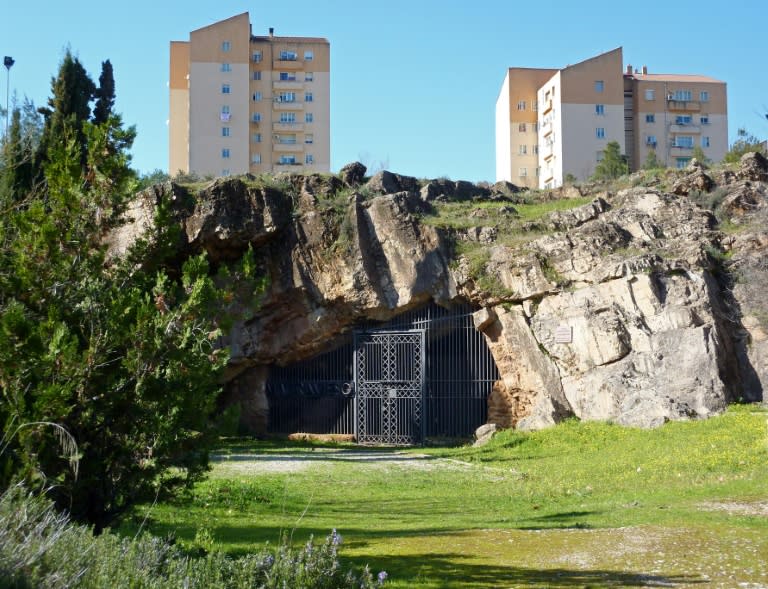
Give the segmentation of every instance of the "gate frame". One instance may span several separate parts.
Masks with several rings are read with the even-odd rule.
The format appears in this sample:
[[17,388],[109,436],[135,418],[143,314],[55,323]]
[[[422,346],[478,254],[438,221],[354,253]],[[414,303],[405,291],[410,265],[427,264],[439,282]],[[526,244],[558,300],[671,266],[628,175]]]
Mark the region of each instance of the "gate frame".
[[[421,368],[421,377],[419,385],[419,401],[421,408],[421,412],[418,430],[419,439],[410,444],[390,444],[397,446],[424,445],[426,441],[426,430],[428,405],[426,394],[427,375],[426,338],[426,328],[406,329],[375,329],[368,328],[353,331],[353,359],[354,407],[354,435],[357,443],[363,445],[371,442],[360,442],[360,398],[358,367],[358,343],[363,340],[366,336],[383,334],[384,335],[405,335],[418,334],[420,338],[419,352]],[[387,445],[387,441],[379,443]]]

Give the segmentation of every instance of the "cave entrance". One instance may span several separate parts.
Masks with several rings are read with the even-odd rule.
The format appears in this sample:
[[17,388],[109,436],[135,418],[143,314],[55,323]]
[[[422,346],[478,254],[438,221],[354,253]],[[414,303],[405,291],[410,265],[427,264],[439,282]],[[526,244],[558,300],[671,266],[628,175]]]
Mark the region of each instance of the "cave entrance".
[[407,445],[424,443],[428,440],[467,438],[487,419],[487,400],[494,383],[499,377],[497,368],[483,335],[474,328],[471,306],[459,302],[444,308],[433,303],[405,313],[385,323],[365,322],[335,341],[333,348],[319,355],[288,366],[273,366],[265,386],[269,406],[269,431],[276,434],[305,433],[352,435],[359,443]]

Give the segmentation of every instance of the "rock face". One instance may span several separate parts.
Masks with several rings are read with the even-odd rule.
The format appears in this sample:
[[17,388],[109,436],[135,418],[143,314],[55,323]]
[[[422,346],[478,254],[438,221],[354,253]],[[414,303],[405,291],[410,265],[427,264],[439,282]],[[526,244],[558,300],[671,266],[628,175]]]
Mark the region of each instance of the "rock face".
[[[723,410],[727,402],[739,398],[759,400],[768,370],[768,332],[760,294],[754,295],[753,284],[768,284],[768,265],[762,263],[767,242],[766,161],[750,155],[737,171],[718,176],[694,167],[677,180],[677,195],[643,187],[593,194],[594,201],[523,225],[525,239],[502,239],[499,227],[519,216],[513,205],[497,205],[495,222],[481,206],[468,213],[478,226],[457,230],[444,229],[419,221],[439,203],[502,199],[525,202],[513,185],[480,186],[441,179],[425,183],[383,170],[362,186],[365,169],[358,164],[346,166],[341,176],[280,176],[269,182],[253,177],[217,180],[194,194],[172,183],[157,186],[140,194],[126,213],[126,224],[107,237],[113,255],[122,255],[137,238],[152,236],[155,212],[160,202],[167,204],[182,230],[178,246],[182,255],[205,250],[217,264],[237,259],[250,244],[270,285],[258,309],[243,309],[245,317],[230,334],[231,363],[228,372],[227,399],[239,402],[248,427],[264,432],[268,411],[264,390],[269,365],[288,363],[315,355],[341,334],[364,319],[386,320],[430,301],[439,303],[461,298],[481,309],[474,316],[476,328],[483,333],[501,374],[489,398],[489,425],[535,430],[573,416],[651,428],[668,420],[709,416]],[[725,237],[716,230],[717,220],[684,195],[711,189],[716,179],[726,193],[723,210],[751,230]],[[481,275],[467,256],[453,253],[455,240],[485,248]],[[740,284],[726,266],[722,249],[732,252],[734,267],[753,278]]]

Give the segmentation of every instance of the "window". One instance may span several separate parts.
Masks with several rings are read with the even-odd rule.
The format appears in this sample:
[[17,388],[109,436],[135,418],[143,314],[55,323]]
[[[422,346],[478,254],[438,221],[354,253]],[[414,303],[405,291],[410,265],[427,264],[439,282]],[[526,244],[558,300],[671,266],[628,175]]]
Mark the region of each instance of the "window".
[[648,123],[655,123],[655,114],[646,114],[645,117],[645,122]]
[[519,168],[519,177],[527,177],[527,169],[526,167],[523,167]]
[[709,100],[709,92],[707,91],[701,91],[700,94],[700,101],[703,102],[708,102]]
[[296,61],[297,59],[297,53],[292,51],[282,50],[279,55],[279,59],[282,61]]
[[646,145],[653,147],[657,146],[657,140],[655,135],[648,135],[646,138]]
[[262,52],[260,51],[255,51],[257,52],[253,52],[252,57],[253,61],[256,63],[260,63],[262,60]]
[[522,100],[518,102],[517,106],[517,110],[520,111],[525,111],[526,109],[526,101],[524,100]]
[[229,63],[222,63],[220,69],[221,72],[230,72],[231,70],[231,64]]
[[527,146],[525,145],[519,145],[519,155],[526,155],[527,153]]
[[256,112],[252,114],[252,122],[256,123],[261,122],[262,118],[261,113]]
[[688,101],[692,100],[692,91],[688,90],[677,90],[672,94],[672,99],[676,101]]
[[602,80],[596,80],[594,84],[595,90],[595,92],[600,93],[604,92],[604,81]]
[[596,104],[595,107],[595,114],[599,116],[603,116],[605,113],[605,108],[604,104]]
[[222,133],[221,133],[223,137],[229,137],[230,135],[230,127],[225,126],[221,128]]
[[313,155],[309,154],[306,154],[305,159],[305,164],[310,164],[310,165],[314,163],[314,160]]
[[518,127],[518,131],[521,132],[526,132],[526,123],[519,123]]
[[536,100],[532,100],[531,103],[531,107],[532,111],[537,112],[538,110],[538,103]]
[[261,155],[257,153],[256,154],[252,154],[251,161],[254,164],[260,164],[261,162]]
[[230,94],[230,85],[228,84],[222,84],[221,91],[222,94]]
[[228,168],[223,168],[221,174],[222,177],[226,177],[230,175],[230,169]]
[[260,91],[258,91],[253,93],[252,98],[253,101],[261,101],[262,99],[262,92]]
[[289,134],[287,135],[277,135],[275,138],[277,143],[282,144],[289,144],[291,145],[296,144],[296,134]]
[[306,134],[305,137],[305,143],[308,144],[312,144],[313,142],[313,134]]
[[596,128],[596,138],[600,139],[604,139],[605,137],[605,128],[601,127],[597,127],[599,128]]
[[532,146],[532,152],[534,155],[538,155],[539,151],[539,146],[540,145],[536,144]]
[[604,157],[604,151],[602,150],[596,152],[596,162],[600,163],[599,162],[603,161]]
[[223,122],[229,122],[230,120],[230,109],[229,105],[222,105],[220,115],[220,120]]
[[653,89],[646,89],[644,93],[645,100],[648,101],[654,101],[655,99],[655,90]]
[[296,98],[295,92],[280,92],[277,98],[277,102],[284,102],[288,103],[291,102],[295,102]]
[[252,136],[252,141],[255,143],[261,143],[262,141],[262,134],[260,133],[254,133]]
[[255,81],[260,81],[262,78],[262,72],[260,71],[253,71],[252,75],[252,79]]
[[230,158],[230,149],[228,148],[223,148],[221,151],[221,157],[225,159]]
[[675,137],[673,146],[680,148],[693,148],[694,144],[694,140],[693,136],[687,136],[681,135],[676,137]]
[[313,81],[314,77],[313,72],[306,72],[305,75],[305,81],[309,82]]
[[305,123],[312,123],[313,121],[313,113],[305,113]]
[[708,125],[709,123],[709,119],[708,115],[702,115],[700,118],[700,124],[703,125]]
[[295,81],[296,79],[296,74],[292,72],[281,72],[280,71],[279,76],[280,81]]
[[231,42],[229,41],[223,41],[221,45],[221,50],[224,52],[229,52],[231,49]]
[[305,99],[304,97],[305,102],[312,102],[313,100],[313,96],[312,92],[305,92]]
[[304,53],[304,60],[307,61],[312,61],[314,57],[314,54],[312,50],[306,50]]
[[533,124],[532,122],[532,131],[534,132],[538,132],[539,126],[538,122],[534,122]]
[[682,157],[680,158],[676,158],[676,168],[679,169],[684,169],[687,167],[691,160],[691,158],[687,157]]
[[540,176],[541,169],[540,167],[536,167],[535,172],[535,174],[537,177]]
[[296,160],[295,155],[290,154],[292,155],[281,155],[279,159],[279,163],[285,165],[291,165],[296,163]]
[[706,147],[706,148],[710,147],[710,137],[708,136],[703,136],[701,139],[701,147]]
[[680,125],[690,125],[692,122],[692,116],[690,115],[678,115],[675,120],[675,124]]
[[281,113],[280,114],[279,122],[282,123],[291,124],[295,123],[296,118],[296,114],[291,112],[286,113],[285,112]]

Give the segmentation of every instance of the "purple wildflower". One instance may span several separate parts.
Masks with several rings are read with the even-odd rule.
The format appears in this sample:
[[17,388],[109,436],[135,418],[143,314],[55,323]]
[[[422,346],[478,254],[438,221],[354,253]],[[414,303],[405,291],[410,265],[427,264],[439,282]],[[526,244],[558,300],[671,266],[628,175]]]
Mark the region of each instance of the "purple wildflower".
[[383,585],[384,581],[388,578],[388,575],[386,571],[380,571],[377,576],[378,582],[379,585]]
[[337,546],[341,544],[342,542],[342,535],[338,534],[336,529],[335,528],[332,530],[331,537],[331,542],[333,546]]

